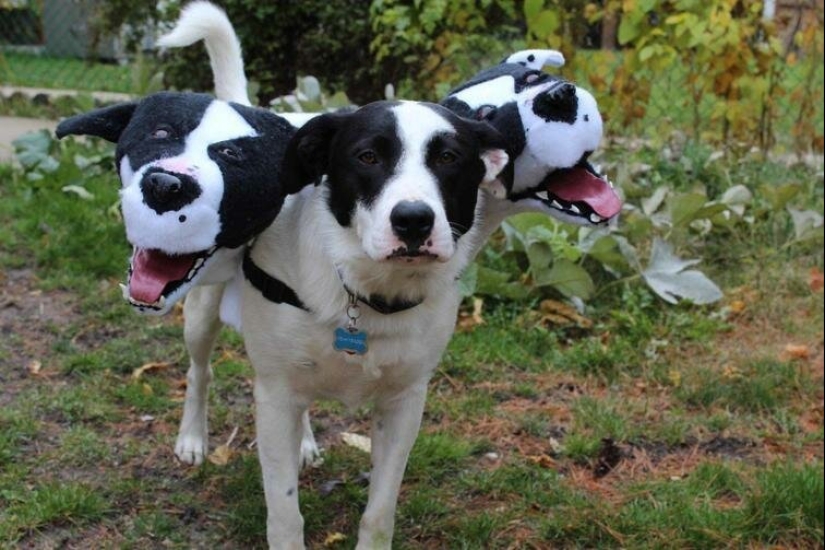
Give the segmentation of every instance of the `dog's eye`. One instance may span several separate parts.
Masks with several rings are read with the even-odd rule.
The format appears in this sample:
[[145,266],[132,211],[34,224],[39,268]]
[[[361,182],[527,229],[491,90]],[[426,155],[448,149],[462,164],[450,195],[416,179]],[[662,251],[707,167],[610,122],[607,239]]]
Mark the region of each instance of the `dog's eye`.
[[358,160],[364,164],[369,165],[373,165],[378,164],[378,158],[375,152],[369,150],[363,152],[358,155]]
[[151,134],[152,139],[165,139],[171,136],[171,132],[168,128],[164,127],[157,127]]
[[450,151],[442,151],[437,155],[436,159],[436,163],[440,165],[447,165],[455,162],[459,159],[456,154]]

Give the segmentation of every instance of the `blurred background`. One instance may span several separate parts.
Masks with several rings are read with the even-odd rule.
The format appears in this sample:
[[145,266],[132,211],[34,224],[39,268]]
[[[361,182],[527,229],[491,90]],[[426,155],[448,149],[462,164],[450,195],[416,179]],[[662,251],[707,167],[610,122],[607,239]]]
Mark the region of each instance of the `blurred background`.
[[[568,0],[462,0],[458,1],[344,0],[274,1],[220,0],[241,38],[248,75],[259,104],[265,105],[295,90],[300,76],[314,75],[321,87],[311,82],[302,108],[333,107],[349,102],[360,104],[383,98],[390,83],[397,98],[439,100],[456,84],[516,50],[532,46],[561,49],[569,63],[558,72],[592,91],[600,103],[609,135],[668,140],[676,130],[683,136],[742,150],[823,151],[823,0],[715,0],[703,2],[684,0],[610,0],[595,2]],[[0,0],[0,83],[7,86],[117,92],[138,95],[159,89],[211,91],[211,75],[202,46],[160,55],[152,41],[174,21],[183,2],[175,0]],[[4,102],[14,94],[7,89]]]

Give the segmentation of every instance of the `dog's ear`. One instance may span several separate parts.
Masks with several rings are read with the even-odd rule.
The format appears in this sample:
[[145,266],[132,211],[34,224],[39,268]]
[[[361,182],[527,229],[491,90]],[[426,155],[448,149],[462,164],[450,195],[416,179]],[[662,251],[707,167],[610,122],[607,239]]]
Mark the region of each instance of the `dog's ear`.
[[55,133],[58,138],[62,138],[68,135],[87,135],[99,137],[111,142],[116,143],[119,139],[121,134],[130,121],[139,102],[126,102],[98,109],[82,114],[69,117],[58,124]]
[[480,186],[497,198],[502,199],[506,197],[512,185],[513,166],[507,151],[507,142],[499,131],[486,122],[474,122],[473,126],[481,145],[481,159],[485,167],[485,174]]
[[287,147],[283,167],[284,189],[288,194],[296,193],[308,184],[318,184],[328,168],[331,142],[345,120],[350,115],[346,113],[328,113],[312,119],[299,129],[291,139]]

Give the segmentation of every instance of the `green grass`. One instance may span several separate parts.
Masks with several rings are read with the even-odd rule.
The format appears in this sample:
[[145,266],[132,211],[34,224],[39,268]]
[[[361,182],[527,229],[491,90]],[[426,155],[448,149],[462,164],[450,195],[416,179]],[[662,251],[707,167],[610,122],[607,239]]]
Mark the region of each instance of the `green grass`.
[[127,93],[133,93],[135,89],[132,75],[134,70],[128,65],[120,65],[116,63],[89,62],[74,58],[63,58],[15,52],[2,52],[0,56],[0,81],[13,86],[93,91],[103,91]]
[[[537,299],[520,303],[485,299],[482,325],[456,334],[431,383],[422,430],[410,458],[398,506],[395,548],[692,548],[788,546],[815,549],[823,544],[821,376],[815,369],[823,330],[823,295],[810,289],[810,269],[823,270],[823,252],[815,244],[795,243],[785,210],[771,208],[765,194],[757,194],[754,224],[701,238],[685,235],[685,249],[704,258],[701,265],[727,292],[722,303],[703,307],[667,306],[636,280],[614,285],[587,306],[593,328],[572,330],[536,322]],[[112,172],[110,147],[69,142],[47,146],[58,167],[52,172],[14,170],[0,164],[0,273],[4,290],[0,310],[0,547],[265,547],[265,509],[254,439],[253,376],[238,333],[222,331],[213,358],[215,378],[210,395],[210,444],[213,449],[238,428],[229,464],[187,468],[176,463],[172,451],[180,415],[187,360],[182,343],[182,322],[178,311],[164,318],[137,317],[121,300],[116,283],[122,278],[130,253],[116,209],[118,183]],[[326,402],[314,406],[313,423],[324,449],[324,464],[301,475],[300,494],[308,546],[321,548],[328,535],[341,532],[346,538],[331,548],[353,548],[367,493],[368,456],[339,442],[341,430],[367,432],[369,413]],[[732,184],[747,183],[756,193],[761,186],[791,182],[801,187],[792,205],[823,211],[822,184],[814,169],[748,161],[725,163],[723,168],[704,167],[696,150],[695,172],[650,159],[644,150],[631,160],[652,163],[652,174],[628,190],[641,195],[666,178],[686,190],[699,179],[719,193]],[[615,469],[595,475],[608,437],[622,452]],[[810,347],[808,360],[781,355],[788,342]],[[81,184],[95,196],[89,201],[61,189],[69,184]],[[132,379],[134,370],[150,361],[170,363]],[[735,299],[745,304],[738,314],[724,313]],[[41,366],[35,375],[28,370],[34,360]],[[505,268],[511,259],[495,258]]]

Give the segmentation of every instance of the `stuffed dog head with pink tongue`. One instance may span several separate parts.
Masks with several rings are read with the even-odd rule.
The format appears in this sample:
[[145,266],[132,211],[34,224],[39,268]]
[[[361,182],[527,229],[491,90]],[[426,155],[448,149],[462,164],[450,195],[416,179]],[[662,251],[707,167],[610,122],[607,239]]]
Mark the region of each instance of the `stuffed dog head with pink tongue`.
[[61,138],[67,135],[92,135],[116,143],[116,163],[121,182],[121,206],[128,240],[134,248],[123,296],[140,312],[164,314],[194,285],[226,281],[234,275],[245,244],[271,222],[280,210],[287,192],[281,185],[280,170],[287,142],[296,130],[286,120],[266,110],[219,100],[205,94],[161,92],[138,101],[114,105],[65,119],[57,126],[56,135]]
[[487,121],[503,134],[509,145],[508,151],[511,161],[493,192],[498,198],[510,200],[517,211],[539,211],[566,222],[582,225],[603,224],[616,216],[621,208],[621,201],[609,181],[597,174],[587,160],[601,140],[603,127],[596,101],[589,92],[571,83],[542,71],[543,66],[561,66],[565,62],[562,54],[553,50],[525,50],[513,54],[498,65],[482,71],[452,91],[441,103],[461,116]]

